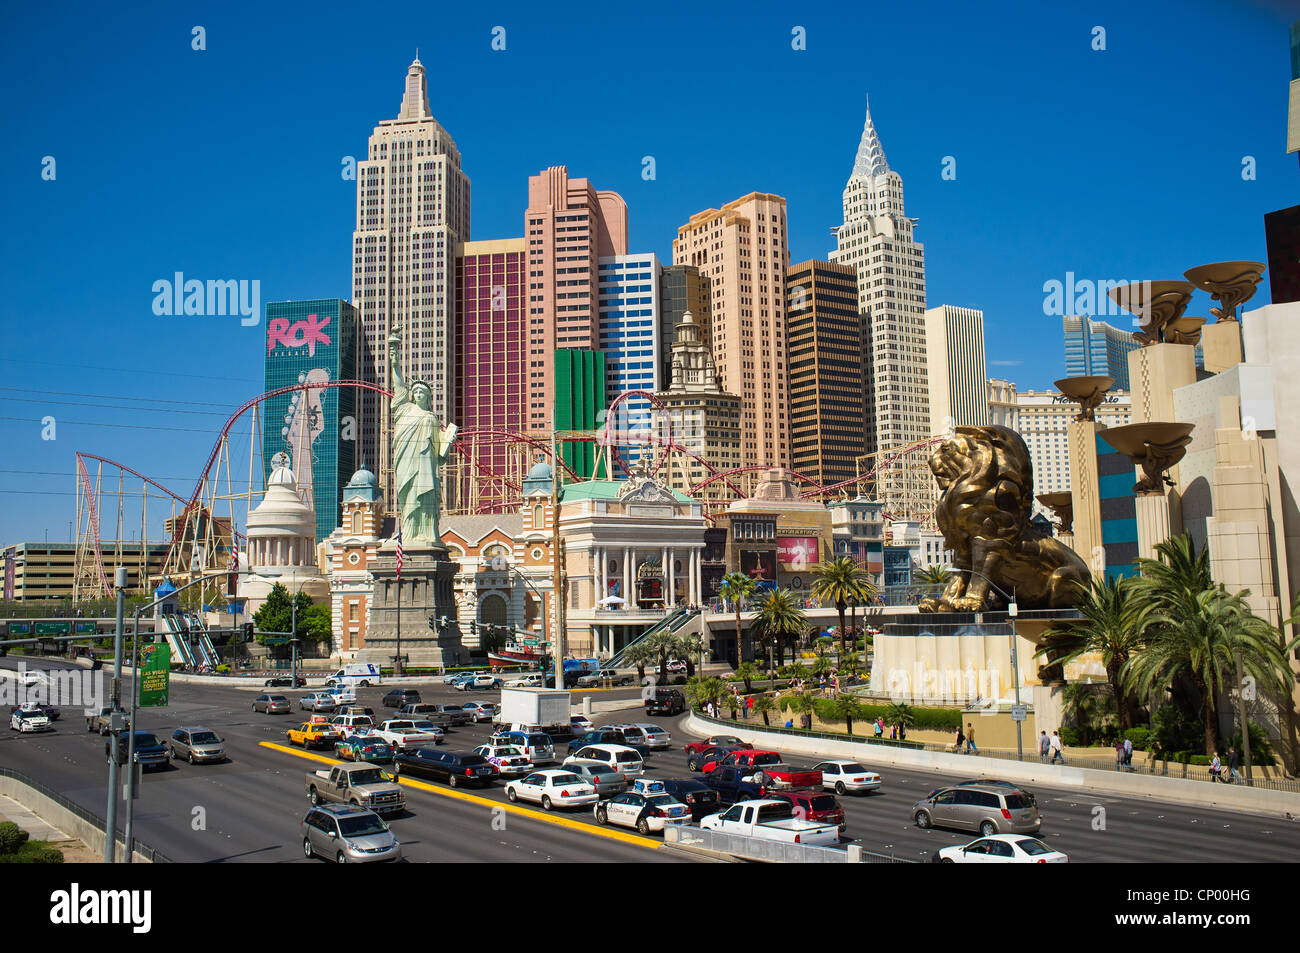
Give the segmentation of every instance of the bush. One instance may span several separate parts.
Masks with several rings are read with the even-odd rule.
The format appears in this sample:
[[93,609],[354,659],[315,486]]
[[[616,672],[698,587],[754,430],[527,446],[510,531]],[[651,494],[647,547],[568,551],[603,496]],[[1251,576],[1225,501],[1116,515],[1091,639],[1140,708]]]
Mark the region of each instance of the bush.
[[[1271,743],[1263,728],[1253,722],[1249,722],[1249,735],[1252,765],[1267,766],[1273,766],[1277,763]],[[1242,753],[1242,741],[1240,731],[1229,738],[1227,744],[1236,748],[1238,752]],[[1244,754],[1242,760],[1244,766]]]
[[1059,736],[1063,746],[1074,747],[1081,745],[1083,736],[1083,732],[1079,727],[1073,726],[1062,726],[1059,730]]
[[[958,726],[962,724],[962,711],[955,709],[913,707],[911,710],[916,718],[910,730],[925,729],[955,731]],[[854,721],[873,722],[879,717],[884,718],[888,730],[890,706],[882,705],[862,704]],[[824,722],[830,722],[840,720],[830,715],[829,709],[830,699],[816,698],[815,709],[818,718]],[[781,702],[783,711],[787,710],[788,703],[783,696]]]
[[14,854],[28,841],[28,832],[18,827],[15,823],[6,821],[0,824],[0,855]]
[[21,849],[15,853],[0,855],[0,863],[62,864],[65,860],[60,850],[48,846],[43,842],[31,842],[23,845]]
[[1123,736],[1130,741],[1134,749],[1140,751],[1146,751],[1151,741],[1151,730],[1147,727],[1143,726],[1139,726],[1128,729]]
[[1156,709],[1152,717],[1152,750],[1164,752],[1179,752],[1198,749],[1203,750],[1205,733],[1203,723],[1190,717],[1174,704],[1165,704]]

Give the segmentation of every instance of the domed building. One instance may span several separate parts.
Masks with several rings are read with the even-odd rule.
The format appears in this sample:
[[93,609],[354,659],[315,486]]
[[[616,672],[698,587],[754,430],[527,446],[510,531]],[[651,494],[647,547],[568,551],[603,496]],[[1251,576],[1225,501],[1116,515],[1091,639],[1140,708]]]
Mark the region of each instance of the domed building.
[[355,659],[358,650],[365,647],[374,587],[370,566],[378,554],[384,528],[383,524],[382,497],[377,476],[363,466],[352,475],[342,492],[341,524],[324,541],[328,570],[332,612],[333,654],[346,659]]
[[316,519],[313,509],[305,504],[298,494],[296,476],[287,466],[277,466],[269,476],[263,501],[248,514],[246,553],[250,575],[240,583],[240,595],[247,599],[247,611],[250,616],[260,610],[275,583],[281,583],[291,592],[306,592],[315,603],[329,598],[329,585],[317,566],[315,541]]

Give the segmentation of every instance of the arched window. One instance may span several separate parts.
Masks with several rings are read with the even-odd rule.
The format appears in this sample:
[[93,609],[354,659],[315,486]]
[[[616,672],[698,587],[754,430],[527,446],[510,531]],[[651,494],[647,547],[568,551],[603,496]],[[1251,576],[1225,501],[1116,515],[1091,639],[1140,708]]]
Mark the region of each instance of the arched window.
[[533,508],[533,525],[535,529],[544,525],[544,506],[541,504],[536,504]]
[[362,532],[362,517],[360,509],[354,509],[352,513],[351,522],[351,533],[354,535],[360,535]]

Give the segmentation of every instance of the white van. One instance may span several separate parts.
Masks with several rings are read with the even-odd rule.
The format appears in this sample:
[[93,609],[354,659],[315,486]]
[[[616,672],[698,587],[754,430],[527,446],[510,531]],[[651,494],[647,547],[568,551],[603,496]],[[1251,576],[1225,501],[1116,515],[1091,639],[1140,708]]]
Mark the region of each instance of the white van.
[[365,687],[380,684],[380,674],[378,666],[373,663],[350,663],[328,676],[325,682],[326,686],[346,685]]

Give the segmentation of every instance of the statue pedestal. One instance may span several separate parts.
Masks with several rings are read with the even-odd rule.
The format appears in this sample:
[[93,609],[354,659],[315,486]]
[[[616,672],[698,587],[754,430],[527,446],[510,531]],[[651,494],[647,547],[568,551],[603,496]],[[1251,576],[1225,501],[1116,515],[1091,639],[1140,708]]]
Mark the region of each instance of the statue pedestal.
[[[417,542],[403,546],[400,609],[401,632],[400,645],[405,669],[453,666],[468,661],[469,654],[462,644],[453,592],[453,580],[460,567],[451,560],[446,545]],[[382,545],[376,559],[371,562],[370,571],[374,581],[374,593],[370,608],[365,647],[358,652],[357,660],[391,666],[398,647],[398,587],[394,541],[389,540]],[[428,625],[431,617],[447,620],[436,632]]]
[[1135,496],[1135,512],[1138,536],[1138,558],[1158,559],[1154,546],[1182,532],[1180,499],[1176,490],[1171,489],[1164,493],[1139,494]]
[[1201,327],[1201,338],[1205,370],[1212,373],[1217,373],[1228,370],[1243,361],[1243,347],[1241,325],[1235,321],[1221,321]]

